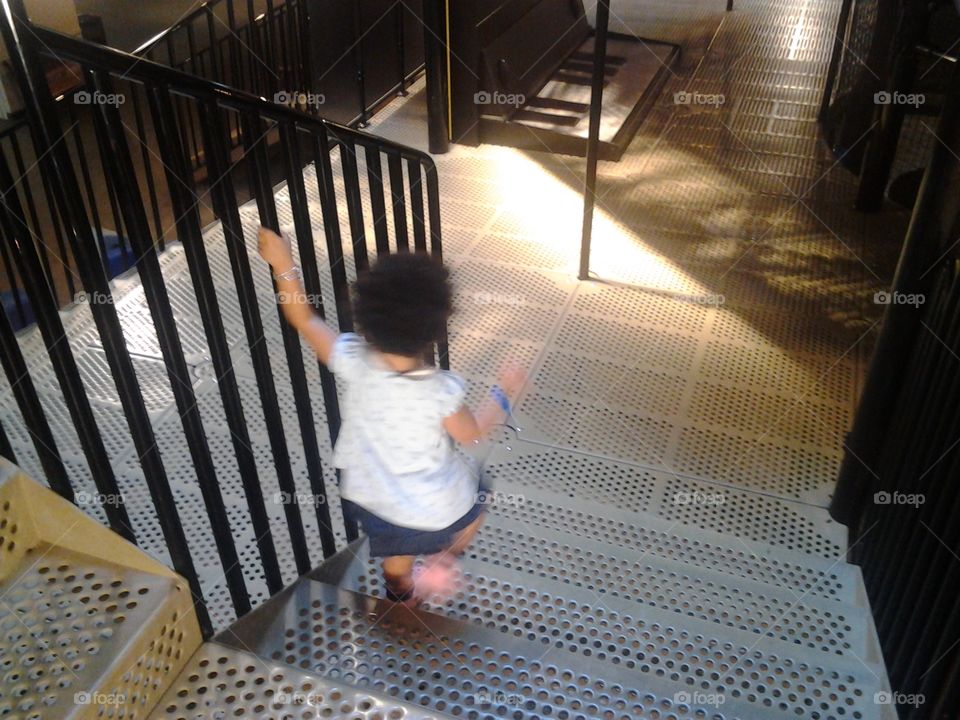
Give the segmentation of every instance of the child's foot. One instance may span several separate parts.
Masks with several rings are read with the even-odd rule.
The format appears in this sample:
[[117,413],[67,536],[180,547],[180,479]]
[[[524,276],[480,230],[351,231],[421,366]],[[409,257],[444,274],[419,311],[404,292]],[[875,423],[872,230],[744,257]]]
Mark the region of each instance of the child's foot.
[[386,598],[392,602],[402,604],[410,608],[416,607],[420,601],[416,595],[414,587],[402,592],[396,592],[388,586],[385,589]]
[[416,566],[413,573],[415,596],[424,601],[429,600],[437,600],[445,602],[455,595],[459,589],[461,580],[461,573],[456,557],[447,552],[425,557],[422,564]]

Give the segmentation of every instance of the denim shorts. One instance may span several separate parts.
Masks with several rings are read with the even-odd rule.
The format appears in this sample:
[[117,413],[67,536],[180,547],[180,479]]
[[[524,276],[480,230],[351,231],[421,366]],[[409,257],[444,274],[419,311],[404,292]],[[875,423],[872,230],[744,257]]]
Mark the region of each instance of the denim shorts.
[[[394,525],[349,500],[342,500],[345,516],[359,524],[368,537],[371,557],[382,557],[406,555],[420,556],[434,554],[447,549],[452,545],[457,534],[471,524],[487,510],[488,504],[479,501],[464,515],[446,528],[435,531],[426,531]],[[490,497],[490,492],[484,488],[479,488],[478,497]]]

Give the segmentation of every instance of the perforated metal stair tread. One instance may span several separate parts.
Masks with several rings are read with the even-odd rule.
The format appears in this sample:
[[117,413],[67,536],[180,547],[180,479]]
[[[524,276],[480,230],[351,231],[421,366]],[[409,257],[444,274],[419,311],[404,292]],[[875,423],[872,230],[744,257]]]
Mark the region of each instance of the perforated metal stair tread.
[[[655,469],[566,449],[553,448],[512,438],[509,447],[496,447],[486,462],[485,471],[493,484],[504,493],[521,492],[520,487],[553,492],[637,512],[647,512],[684,527],[702,529],[769,545],[833,561],[843,557],[847,543],[847,528],[832,520],[826,510],[729,486],[706,482]],[[695,499],[723,493],[723,503],[692,502],[682,503],[676,501],[678,494]]]
[[[688,617],[678,618],[672,613],[616,597],[604,596],[566,584],[469,559],[462,560],[464,586],[453,600],[432,602],[423,609],[533,642],[582,655],[586,662],[601,661],[624,667],[645,677],[651,675],[703,693],[721,693],[764,708],[763,699],[770,695],[785,705],[789,713],[822,712],[821,717],[852,717],[855,710],[869,717],[875,694],[883,689],[884,668],[864,663],[854,656],[822,653],[732,628],[719,628],[710,622]],[[361,541],[340,552],[348,562],[336,562],[312,572],[309,577],[361,593],[384,596],[378,561],[370,558],[366,543]],[[804,703],[809,693],[817,699],[812,707]]]
[[643,552],[544,527],[531,528],[529,524],[494,515],[488,519],[467,552],[470,558],[495,566],[501,565],[539,577],[552,579],[604,595],[630,599],[640,604],[667,609],[681,617],[688,616],[707,620],[720,626],[736,628],[838,656],[849,652],[869,663],[878,662],[881,656],[868,612],[862,608],[823,598],[800,593],[649,555]]
[[[143,630],[152,626],[165,608],[165,598],[174,591],[175,580],[119,567],[58,547],[41,545],[28,553],[21,569],[0,583],[0,633],[0,670],[3,674],[3,683],[0,687],[0,717],[33,718],[46,717],[71,718],[87,711],[94,691],[107,691],[97,683],[107,674],[120,652],[134,642]],[[180,653],[175,634],[170,644],[173,652]],[[143,673],[145,668],[131,668]]]
[[[561,720],[650,720],[708,718],[715,720],[753,720],[793,717],[776,708],[773,696],[761,710],[730,696],[720,701],[706,693],[698,694],[662,677],[646,677],[639,689],[636,672],[604,662],[591,661],[586,668],[581,655],[536,643],[430,613],[415,612],[382,600],[304,579],[218,636],[218,641],[235,647],[244,647],[273,662],[281,662],[336,681],[347,682],[454,716],[475,719],[497,717],[527,720],[555,717]],[[851,714],[847,717],[881,718],[880,712],[870,715]]]
[[148,720],[226,720],[230,718],[296,718],[300,720],[319,720],[323,718],[339,718],[343,720],[448,720],[449,716],[398,701],[385,695],[327,679],[261,658],[251,653],[214,642],[201,646],[151,714]]
[[[596,503],[571,494],[565,495],[526,486],[508,487],[502,484],[490,494],[492,515],[528,525],[555,529],[673,561],[791,590],[799,596],[807,595],[837,600],[848,605],[866,607],[866,594],[859,568],[840,559],[828,560],[787,550],[751,540],[704,530],[639,511],[625,511],[615,506]],[[713,495],[723,496],[727,489],[716,486]],[[689,504],[694,504],[698,499],[691,497]]]

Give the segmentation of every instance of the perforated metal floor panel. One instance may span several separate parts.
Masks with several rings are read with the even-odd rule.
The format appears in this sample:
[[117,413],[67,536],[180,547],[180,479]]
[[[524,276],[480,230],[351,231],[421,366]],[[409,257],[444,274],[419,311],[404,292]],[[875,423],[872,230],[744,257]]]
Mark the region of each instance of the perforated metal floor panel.
[[[419,612],[317,582],[304,580],[221,635],[217,641],[255,651],[259,656],[337,681],[343,681],[453,716],[470,718],[509,717],[518,720],[553,717],[575,720],[604,717],[616,720],[709,718],[723,720],[798,716],[791,708],[799,702],[801,711],[816,709],[822,718],[878,718],[882,716],[860,690],[845,687],[845,676],[818,679],[817,668],[804,666],[801,681],[817,688],[803,697],[774,685],[762,660],[756,659],[762,690],[733,688],[726,694],[678,684],[669,671],[647,673],[639,684],[636,669],[600,660],[585,662],[581,654],[528,639],[520,633],[511,636],[473,624]],[[843,711],[830,712],[837,700],[825,697],[822,682],[844,685]],[[727,673],[740,674],[717,661],[715,678],[702,684],[707,687],[724,686]]]
[[217,643],[206,643],[198,651],[150,716],[150,720],[226,720],[230,718],[296,718],[300,720],[319,720],[323,718],[338,718],[342,720],[443,720],[449,716],[422,709],[383,695],[361,689],[346,683],[327,680],[284,665],[264,661],[261,657]]
[[[841,658],[793,643],[767,640],[759,644],[754,634],[685,616],[681,624],[670,612],[650,607],[629,597],[614,597],[580,588],[568,582],[555,581],[472,560],[465,560],[462,590],[451,600],[430,602],[425,609],[538,644],[545,651],[555,648],[583,656],[583,663],[608,663],[637,673],[640,684],[648,677],[660,677],[697,692],[718,694],[755,705],[757,714],[768,708],[767,698],[776,698],[776,708],[795,716],[816,712],[820,718],[872,717],[874,696],[883,686],[883,669],[848,653]],[[350,566],[332,576],[319,569],[313,576],[365,594],[383,594],[379,566],[368,558],[366,546],[360,546]],[[815,684],[819,693],[811,703],[809,689]]]

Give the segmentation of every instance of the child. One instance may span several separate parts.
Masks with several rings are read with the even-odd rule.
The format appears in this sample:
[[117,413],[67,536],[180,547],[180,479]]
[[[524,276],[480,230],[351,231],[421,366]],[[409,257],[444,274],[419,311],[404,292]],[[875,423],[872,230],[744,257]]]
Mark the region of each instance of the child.
[[340,491],[346,514],[360,523],[369,539],[371,555],[381,560],[388,599],[415,605],[414,562],[419,555],[433,555],[442,566],[465,551],[483,521],[484,505],[478,501],[478,477],[455,451],[451,439],[465,445],[474,444],[504,419],[505,412],[525,381],[523,373],[512,367],[500,372],[500,383],[475,416],[464,403],[465,383],[458,375],[426,365],[424,355],[443,333],[453,306],[447,269],[426,255],[407,253],[383,256],[355,282],[354,318],[362,335],[333,332],[306,301],[300,271],[293,260],[288,240],[262,227],[259,236],[259,251],[275,272],[283,315],[308,342],[345,390],[342,408],[343,422],[334,452],[334,465],[342,471]]

